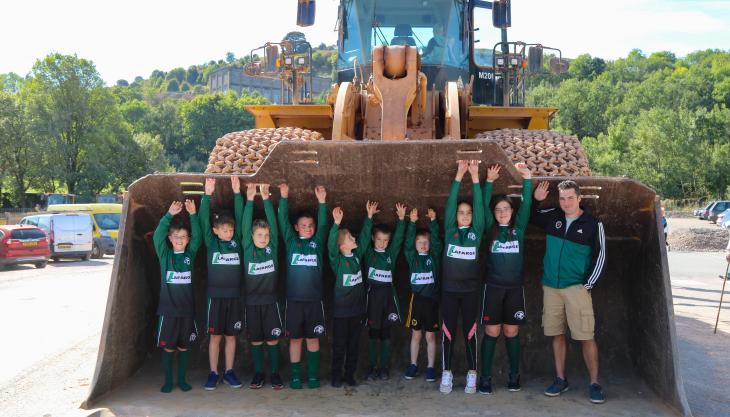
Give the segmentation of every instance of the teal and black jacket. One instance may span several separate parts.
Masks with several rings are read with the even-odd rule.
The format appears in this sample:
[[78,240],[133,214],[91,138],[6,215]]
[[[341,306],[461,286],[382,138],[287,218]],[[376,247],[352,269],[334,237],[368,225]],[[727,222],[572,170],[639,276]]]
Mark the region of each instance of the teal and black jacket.
[[[230,241],[224,241],[220,239],[213,233],[210,218],[211,197],[207,195],[202,195],[198,218],[203,239],[207,248],[208,298],[239,298],[242,294],[242,275],[241,264],[242,256],[240,228],[234,226],[234,235]],[[243,199],[240,193],[234,193],[234,206],[235,226],[242,223]]]
[[263,203],[266,219],[269,226],[270,236],[268,245],[264,248],[259,248],[254,244],[252,236],[253,210],[253,200],[247,200],[244,207],[242,223],[236,227],[242,231],[241,236],[242,240],[241,245],[243,251],[244,267],[244,285],[247,305],[263,305],[272,304],[277,301],[277,284],[279,268],[278,259],[278,235],[277,218],[270,199],[265,199]]
[[605,269],[606,259],[605,234],[603,224],[597,219],[584,210],[581,216],[574,220],[566,231],[566,220],[564,212],[557,207],[538,210],[534,208],[531,222],[544,229],[546,233],[546,251],[543,262],[543,270],[542,283],[546,286],[560,289],[579,284],[583,284],[586,289],[592,289],[601,277]]
[[357,248],[349,256],[341,253],[337,244],[337,237],[340,225],[333,224],[329,233],[328,244],[328,253],[331,267],[335,276],[334,299],[334,318],[360,317],[365,315],[366,301],[366,292],[363,278],[361,262],[364,254],[368,250],[371,240],[372,220],[366,217],[358,238]]
[[436,300],[439,300],[439,294],[440,278],[439,274],[443,245],[439,235],[438,221],[429,221],[428,225],[430,236],[430,241],[429,252],[424,254],[418,253],[415,246],[416,234],[416,226],[414,222],[409,222],[406,233],[404,248],[404,254],[409,266],[410,275],[411,293]]

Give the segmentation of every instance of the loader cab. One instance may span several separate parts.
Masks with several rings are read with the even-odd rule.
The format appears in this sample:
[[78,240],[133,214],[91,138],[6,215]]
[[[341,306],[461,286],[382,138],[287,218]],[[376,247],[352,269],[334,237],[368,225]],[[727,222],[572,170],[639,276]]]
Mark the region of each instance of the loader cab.
[[444,91],[446,82],[460,79],[466,84],[474,75],[474,90],[473,101],[477,104],[500,105],[493,101],[494,73],[491,69],[493,47],[506,39],[506,28],[494,26],[497,22],[493,17],[493,2],[473,0],[343,0],[340,4],[338,22],[338,40],[337,83],[351,81],[355,75],[362,81],[368,81],[372,66],[372,49],[378,45],[409,45],[417,48],[421,57],[421,70],[428,78],[429,87],[435,84],[437,90]]

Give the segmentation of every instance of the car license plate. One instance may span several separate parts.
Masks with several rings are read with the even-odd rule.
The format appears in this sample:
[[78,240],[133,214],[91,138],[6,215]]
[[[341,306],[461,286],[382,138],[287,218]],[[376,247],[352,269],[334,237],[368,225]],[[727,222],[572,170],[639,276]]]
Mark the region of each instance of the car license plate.
[[32,241],[34,242],[24,242],[23,241],[22,246],[37,246],[38,242]]
[[58,248],[63,249],[67,249],[72,247],[72,244],[57,244]]

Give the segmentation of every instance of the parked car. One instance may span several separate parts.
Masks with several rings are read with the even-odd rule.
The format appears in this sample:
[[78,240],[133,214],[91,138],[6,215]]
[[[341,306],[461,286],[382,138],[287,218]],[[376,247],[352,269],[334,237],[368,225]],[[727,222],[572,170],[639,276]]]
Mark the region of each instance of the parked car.
[[709,209],[714,202],[715,201],[710,201],[705,207],[696,209],[693,212],[693,216],[696,217],[700,217],[701,219],[702,214],[705,213],[706,210],[710,210]]
[[47,233],[49,239],[49,243],[51,254],[51,259],[57,261],[62,258],[79,258],[86,261],[90,258],[93,246],[93,222],[90,214],[84,213],[58,213],[56,214],[43,214],[24,217],[21,221],[20,224],[37,226]]
[[727,209],[721,213],[717,214],[715,222],[716,224],[721,226],[725,219],[730,219],[730,215],[727,213],[730,213],[730,204]]
[[115,251],[122,208],[122,204],[89,203],[91,204],[68,204],[48,205],[48,212],[78,212],[87,213],[92,215],[94,240],[92,250],[92,258],[100,258],[107,254],[113,255]]
[[730,207],[730,201],[715,201],[707,211],[705,219],[711,222],[715,222],[718,214],[723,212]]
[[723,218],[722,222],[720,225],[722,228],[730,230],[730,215],[728,215],[726,214]]
[[39,268],[45,268],[50,256],[50,252],[48,238],[47,234],[39,228],[31,225],[4,225],[0,227],[0,270],[9,265],[24,264],[32,264]]

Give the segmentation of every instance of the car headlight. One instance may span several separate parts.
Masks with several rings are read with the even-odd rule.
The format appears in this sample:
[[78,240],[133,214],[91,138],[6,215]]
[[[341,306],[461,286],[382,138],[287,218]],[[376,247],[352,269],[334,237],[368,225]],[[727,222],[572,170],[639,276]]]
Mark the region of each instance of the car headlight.
[[110,237],[110,235],[108,231],[101,229],[100,228],[100,232],[99,232],[101,237]]

